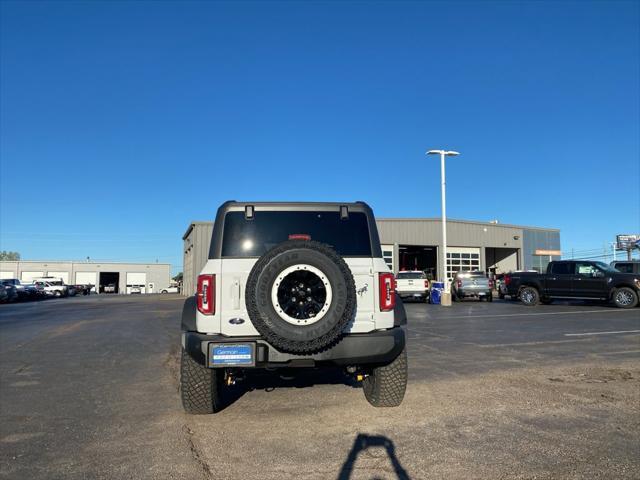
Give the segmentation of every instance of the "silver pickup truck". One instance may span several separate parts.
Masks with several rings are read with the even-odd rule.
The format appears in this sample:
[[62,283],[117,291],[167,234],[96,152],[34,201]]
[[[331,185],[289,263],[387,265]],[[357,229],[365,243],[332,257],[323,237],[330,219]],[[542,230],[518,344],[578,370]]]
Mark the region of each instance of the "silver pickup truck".
[[467,297],[473,297],[481,301],[485,299],[490,302],[492,298],[493,282],[486,276],[484,272],[476,271],[471,272],[457,272],[453,278],[451,288],[453,301],[460,301]]

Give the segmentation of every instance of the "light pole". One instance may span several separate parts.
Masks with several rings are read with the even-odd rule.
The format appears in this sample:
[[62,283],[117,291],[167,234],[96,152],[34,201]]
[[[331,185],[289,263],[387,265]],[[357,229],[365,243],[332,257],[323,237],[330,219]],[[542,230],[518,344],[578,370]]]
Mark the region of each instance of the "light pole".
[[459,152],[442,150],[430,150],[426,153],[429,155],[434,154],[439,154],[441,162],[441,187],[442,209],[442,260],[441,279],[444,283],[445,292],[450,293],[450,286],[447,280],[447,248],[446,225],[446,191],[445,168],[445,157],[450,156],[455,156],[459,155]]

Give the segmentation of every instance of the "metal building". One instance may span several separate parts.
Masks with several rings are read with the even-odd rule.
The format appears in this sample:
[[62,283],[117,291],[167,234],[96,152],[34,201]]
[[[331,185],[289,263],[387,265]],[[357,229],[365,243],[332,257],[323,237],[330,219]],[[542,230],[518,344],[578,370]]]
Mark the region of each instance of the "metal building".
[[[544,270],[549,261],[560,259],[560,231],[555,229],[447,219],[447,275],[450,279],[455,271],[476,270],[499,274],[514,270]],[[385,261],[395,273],[404,270],[423,270],[433,278],[439,278],[442,274],[440,249],[442,241],[440,218],[382,218],[376,220]],[[191,222],[184,235],[183,294],[192,296],[195,292],[197,275],[208,259],[213,222]]]
[[101,262],[61,261],[19,261],[0,261],[0,278],[17,278],[26,283],[41,277],[53,277],[61,279],[66,284],[90,284],[95,286],[96,293],[103,293],[106,286],[113,285],[115,293],[130,293],[132,288],[136,287],[140,289],[141,293],[160,293],[164,289],[168,287],[171,281],[171,265],[166,263],[123,263]]
[[209,255],[209,248],[212,236],[213,228],[213,222],[201,221],[197,221],[191,223],[183,236],[183,280],[182,291],[183,295],[187,296],[194,295],[196,288],[196,280],[197,276],[206,263]]
[[[456,271],[478,270],[497,274],[520,269],[543,271],[550,260],[558,260],[560,256],[560,230],[502,224],[447,219],[447,257],[446,274],[450,279]],[[442,226],[440,218],[423,218],[419,219],[376,219],[384,257],[387,263],[394,272],[405,270],[423,270],[435,278],[442,276],[442,260],[439,252],[442,242]]]

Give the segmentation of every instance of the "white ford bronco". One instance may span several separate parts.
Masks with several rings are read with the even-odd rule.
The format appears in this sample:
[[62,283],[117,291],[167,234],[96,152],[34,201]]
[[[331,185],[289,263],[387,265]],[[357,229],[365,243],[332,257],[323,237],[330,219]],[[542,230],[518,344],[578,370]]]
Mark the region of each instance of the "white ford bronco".
[[373,211],[364,203],[253,203],[229,201],[220,206],[215,220],[208,261],[198,276],[196,296],[186,299],[182,315],[181,396],[185,411],[194,414],[214,413],[224,407],[226,390],[251,369],[308,368],[328,366],[340,367],[362,382],[365,398],[375,407],[397,406],[403,401],[407,380],[407,363],[404,328],[406,316],[401,300],[396,297],[394,277],[383,259]]

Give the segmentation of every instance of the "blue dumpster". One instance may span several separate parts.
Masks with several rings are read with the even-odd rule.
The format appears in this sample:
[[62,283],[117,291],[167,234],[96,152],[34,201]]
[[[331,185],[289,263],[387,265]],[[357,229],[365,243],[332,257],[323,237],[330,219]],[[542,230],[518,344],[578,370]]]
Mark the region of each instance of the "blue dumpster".
[[430,301],[431,304],[441,304],[441,295],[444,289],[444,282],[431,282]]

